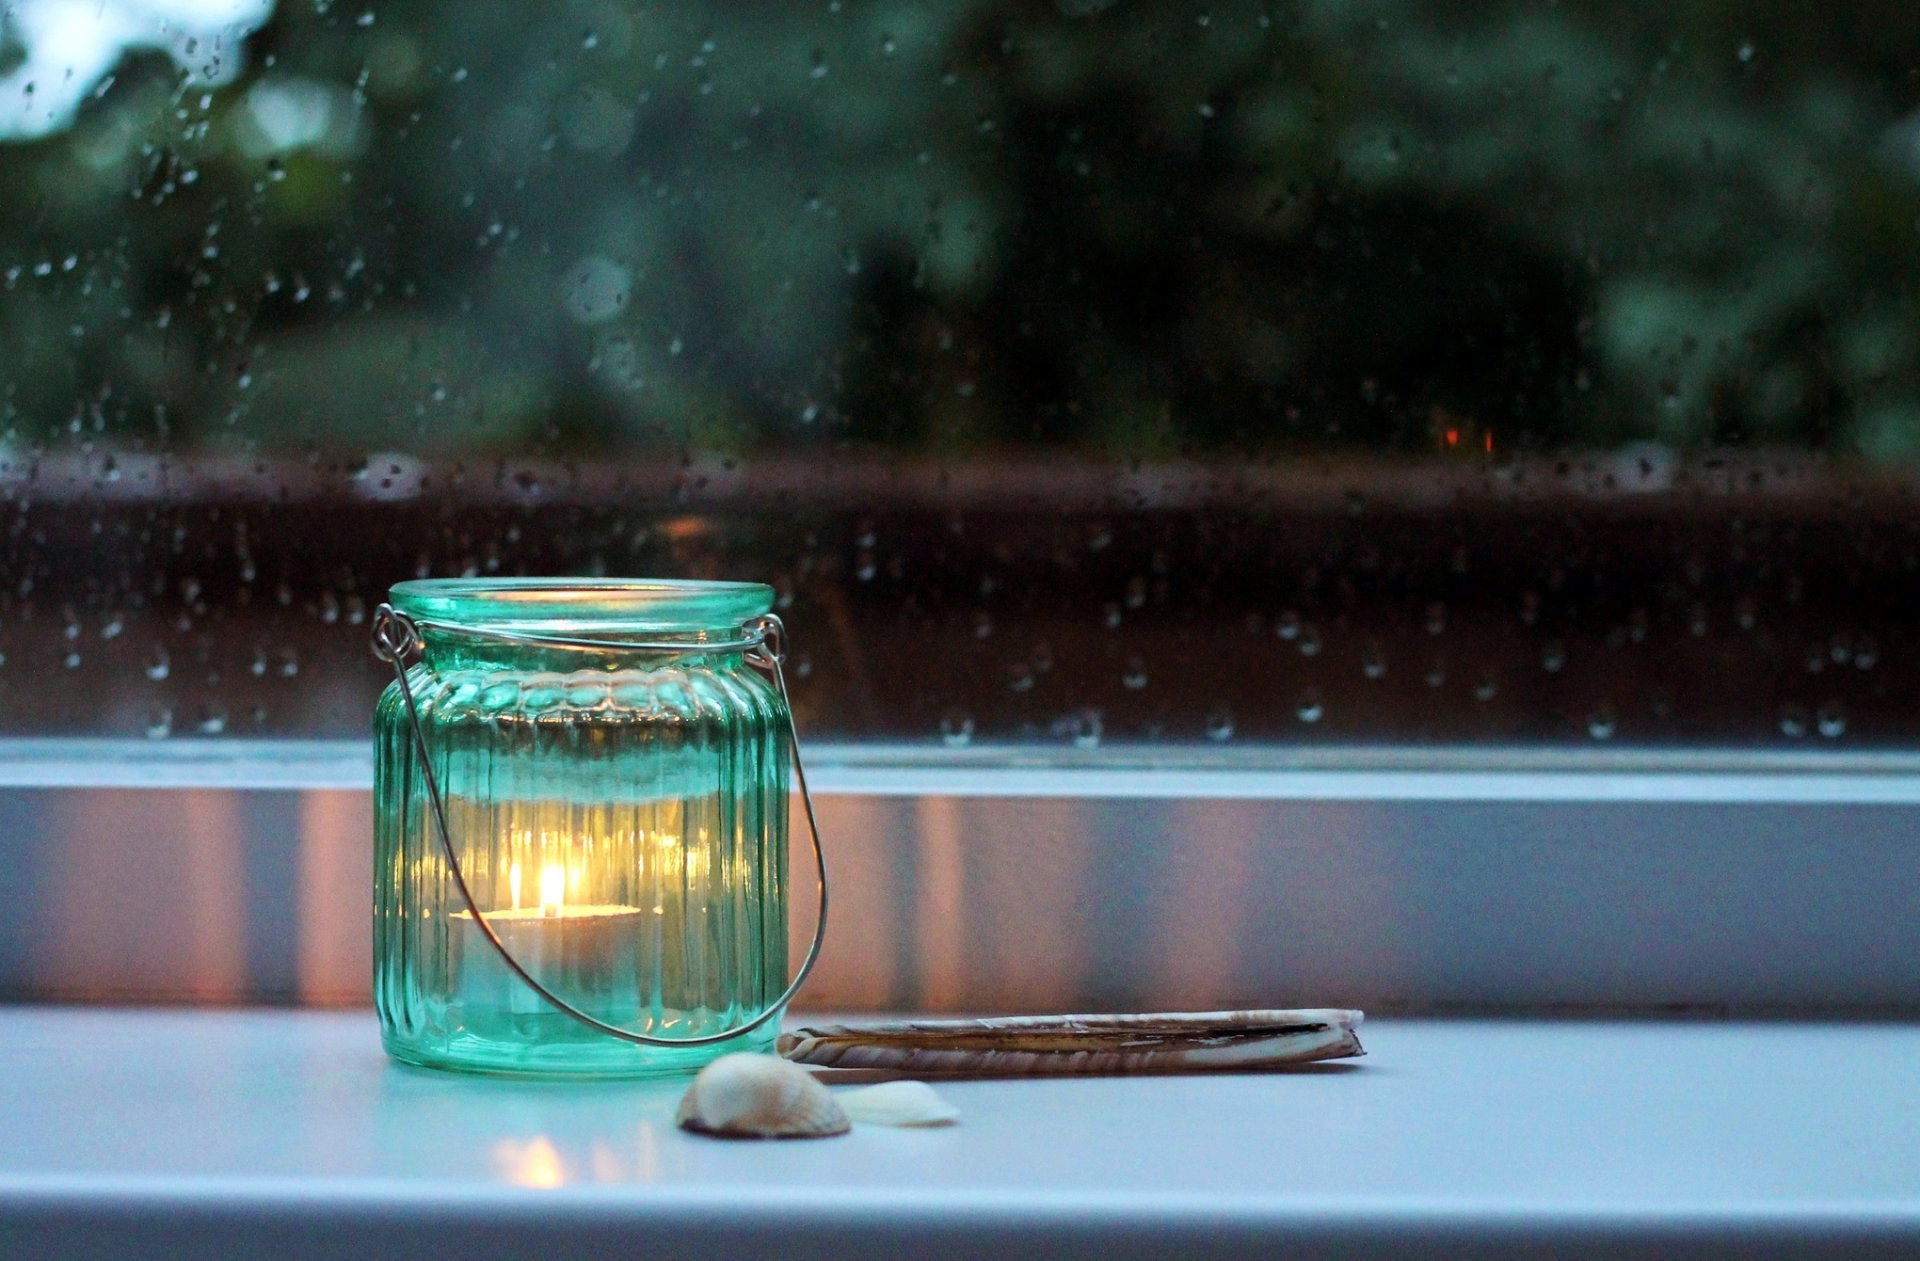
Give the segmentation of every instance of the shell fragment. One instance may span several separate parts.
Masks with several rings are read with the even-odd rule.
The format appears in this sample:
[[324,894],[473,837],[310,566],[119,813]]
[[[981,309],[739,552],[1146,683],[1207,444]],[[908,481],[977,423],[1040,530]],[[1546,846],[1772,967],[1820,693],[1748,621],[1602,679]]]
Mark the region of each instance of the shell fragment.
[[903,1127],[929,1127],[953,1124],[959,1119],[959,1111],[925,1082],[902,1080],[836,1092],[835,1098],[849,1118],[855,1123]]

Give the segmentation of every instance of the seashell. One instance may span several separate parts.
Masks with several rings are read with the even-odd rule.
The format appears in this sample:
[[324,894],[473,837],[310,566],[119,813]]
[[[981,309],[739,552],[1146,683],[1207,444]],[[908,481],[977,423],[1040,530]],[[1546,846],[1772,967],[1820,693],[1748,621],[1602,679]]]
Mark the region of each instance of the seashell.
[[791,1138],[822,1137],[844,1134],[850,1129],[850,1121],[833,1095],[802,1067],[770,1055],[735,1052],[715,1059],[699,1072],[682,1099],[677,1118],[681,1128],[705,1134],[728,1137]]
[[1343,1008],[1117,1015],[1083,1015],[857,1023],[798,1029],[779,1038],[778,1052],[794,1062],[845,1069],[880,1069],[929,1074],[999,1076],[1042,1074],[1136,1074],[1263,1069],[1366,1054],[1354,1031],[1364,1013]]
[[959,1110],[943,1098],[927,1082],[902,1080],[837,1092],[836,1099],[849,1118],[856,1123],[902,1127],[929,1127],[953,1124],[959,1119]]

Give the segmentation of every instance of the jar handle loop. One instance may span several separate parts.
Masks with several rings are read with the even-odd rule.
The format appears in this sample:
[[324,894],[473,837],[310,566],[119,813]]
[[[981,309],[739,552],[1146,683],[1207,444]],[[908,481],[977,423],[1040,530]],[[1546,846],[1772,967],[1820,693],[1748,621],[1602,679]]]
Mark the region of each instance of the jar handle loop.
[[[818,960],[824,941],[828,910],[828,882],[820,831],[803,764],[784,671],[786,631],[779,617],[768,613],[743,623],[739,637],[733,640],[615,641],[510,632],[412,618],[383,602],[372,618],[371,633],[374,656],[390,664],[408,715],[438,839],[454,885],[482,933],[508,969],[552,1007],[581,1024],[622,1041],[642,1046],[678,1048],[707,1046],[737,1038],[774,1020],[801,989]],[[769,674],[782,703],[789,737],[790,754],[811,839],[818,885],[818,910],[812,940],[803,961],[784,991],[756,1017],[716,1033],[683,1038],[658,1037],[621,1028],[579,1009],[544,985],[516,960],[474,899],[451,841],[443,797],[434,772],[424,729],[406,671],[407,659],[422,651],[421,625],[448,627],[469,635],[529,645],[588,650],[640,650],[686,655],[740,650],[749,664]]]

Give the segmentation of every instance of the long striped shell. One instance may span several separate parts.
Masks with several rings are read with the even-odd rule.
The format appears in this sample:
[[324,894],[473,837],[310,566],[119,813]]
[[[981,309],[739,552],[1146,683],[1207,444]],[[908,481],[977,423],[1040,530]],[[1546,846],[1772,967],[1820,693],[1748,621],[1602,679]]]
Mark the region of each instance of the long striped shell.
[[1364,1013],[1339,1008],[1113,1015],[1082,1015],[852,1023],[798,1029],[779,1038],[779,1054],[799,1063],[846,1069],[882,1069],[924,1075],[1010,1076],[1044,1074],[1144,1074],[1265,1069],[1365,1054],[1354,1030]]

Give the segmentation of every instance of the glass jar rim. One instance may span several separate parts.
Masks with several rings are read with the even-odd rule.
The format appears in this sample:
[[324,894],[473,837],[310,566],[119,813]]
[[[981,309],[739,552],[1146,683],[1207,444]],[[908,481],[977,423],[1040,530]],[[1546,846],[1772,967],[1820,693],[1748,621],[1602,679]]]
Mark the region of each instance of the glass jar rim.
[[502,578],[417,579],[393,585],[389,598],[396,609],[419,621],[441,624],[440,629],[467,626],[535,632],[662,633],[733,630],[772,608],[774,590],[762,583],[640,578],[515,577]]

